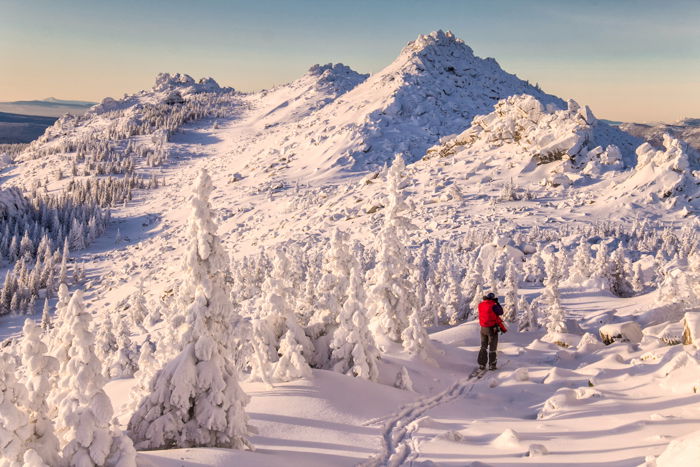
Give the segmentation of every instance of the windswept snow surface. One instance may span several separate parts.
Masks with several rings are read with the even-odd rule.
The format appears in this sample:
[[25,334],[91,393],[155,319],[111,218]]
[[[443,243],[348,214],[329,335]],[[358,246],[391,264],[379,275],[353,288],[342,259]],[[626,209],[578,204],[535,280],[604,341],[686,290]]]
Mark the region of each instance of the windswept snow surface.
[[[216,112],[181,126],[169,136],[141,132],[112,141],[117,148],[142,144],[168,153],[167,164],[138,166],[140,173],[165,179],[160,188],[136,191],[133,200],[114,208],[109,230],[74,258],[86,267],[86,309],[99,316],[115,311],[143,281],[149,309],[168,301],[181,274],[181,260],[186,248],[187,201],[196,172],[206,167],[216,187],[209,201],[218,214],[219,233],[232,258],[238,259],[291,240],[316,245],[338,227],[370,247],[381,229],[386,201],[383,166],[403,151],[408,162],[406,186],[414,227],[407,240],[413,247],[428,239],[463,247],[467,232],[498,229],[504,239],[532,227],[556,233],[569,226],[650,219],[671,227],[696,226],[700,207],[697,156],[671,137],[656,149],[598,120],[587,107],[552,96],[502,70],[494,60],[477,58],[465,43],[440,30],[409,43],[391,65],[368,78],[342,65],[315,66],[295,82],[257,93],[243,95],[207,79],[197,83],[186,75],[159,75],[154,89],[116,100],[106,100],[78,119],[62,119],[26,152],[23,160],[3,172],[3,185],[30,189],[33,180],[50,178],[46,190],[58,194],[69,182],[53,177],[57,167],[70,174],[72,143],[84,137],[108,139],[141,122],[151,106],[180,105],[180,101],[217,103]],[[515,327],[500,339],[500,370],[471,380],[480,338],[475,322],[431,328],[433,364],[408,356],[398,344],[384,343],[378,383],[315,368],[312,378],[267,386],[257,381],[240,384],[252,399],[246,410],[258,434],[250,437],[256,452],[201,448],[139,452],[139,465],[389,465],[410,462],[435,465],[596,464],[630,466],[655,463],[654,456],[687,456],[684,441],[667,448],[669,441],[697,430],[700,419],[699,355],[696,346],[668,345],[648,336],[639,344],[618,342],[606,347],[595,337],[601,324],[637,319],[642,325],[659,325],[656,292],[647,290],[630,298],[617,298],[597,288],[560,287],[562,306],[581,329],[555,344],[544,338],[544,330],[517,332]],[[127,398],[134,379],[117,379],[105,386],[121,425],[126,426],[132,412]],[[3,338],[16,333],[18,317],[1,317],[0,328]],[[415,391],[396,389],[392,384],[405,366]],[[543,290],[531,284],[519,291],[531,300]],[[533,253],[510,243],[511,258]],[[559,238],[559,247],[571,248],[577,238]],[[135,328],[133,340],[141,343],[147,336]],[[481,249],[483,259],[493,244]]]

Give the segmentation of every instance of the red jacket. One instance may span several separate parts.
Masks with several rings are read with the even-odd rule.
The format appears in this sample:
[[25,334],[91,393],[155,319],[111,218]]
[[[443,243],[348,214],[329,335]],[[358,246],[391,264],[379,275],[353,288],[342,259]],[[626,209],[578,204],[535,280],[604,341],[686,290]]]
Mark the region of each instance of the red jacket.
[[503,312],[502,307],[494,300],[483,300],[478,307],[480,325],[483,327],[488,327],[499,326],[500,330],[506,333],[506,328],[500,316]]

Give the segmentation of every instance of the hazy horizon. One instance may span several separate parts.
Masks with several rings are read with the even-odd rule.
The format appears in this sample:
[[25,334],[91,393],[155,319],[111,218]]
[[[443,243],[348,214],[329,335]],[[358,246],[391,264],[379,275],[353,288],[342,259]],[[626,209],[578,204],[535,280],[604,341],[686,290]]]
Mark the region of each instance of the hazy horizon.
[[668,121],[700,116],[700,39],[695,24],[700,16],[700,3],[680,0],[668,6],[651,1],[583,2],[572,4],[546,0],[525,3],[516,1],[476,2],[437,1],[430,4],[416,1],[356,2],[348,3],[307,0],[296,2],[269,1],[251,5],[245,2],[140,2],[98,3],[80,0],[60,4],[42,0],[31,2],[2,0],[0,59],[7,70],[0,77],[0,101],[36,100],[55,95],[58,99],[96,101],[152,87],[157,72],[186,73],[197,79],[209,75],[222,85],[250,92],[295,80],[315,63],[341,62],[362,73],[375,73],[391,62],[407,42],[436,29],[451,30],[481,57],[494,57],[505,70],[542,87],[546,92],[589,105],[599,118],[624,121]]

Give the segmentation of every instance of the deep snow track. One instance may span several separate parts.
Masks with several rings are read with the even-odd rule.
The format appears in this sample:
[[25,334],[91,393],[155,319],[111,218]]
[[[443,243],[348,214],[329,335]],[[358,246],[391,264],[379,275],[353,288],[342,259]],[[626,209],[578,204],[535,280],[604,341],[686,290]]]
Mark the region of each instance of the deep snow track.
[[380,452],[361,465],[361,467],[396,467],[401,465],[417,456],[416,444],[412,437],[413,433],[419,428],[421,419],[427,411],[437,406],[451,401],[470,392],[477,383],[486,373],[482,372],[474,372],[468,376],[457,381],[446,390],[433,396],[426,397],[405,405],[399,409],[397,413],[389,416],[382,430],[382,447]]

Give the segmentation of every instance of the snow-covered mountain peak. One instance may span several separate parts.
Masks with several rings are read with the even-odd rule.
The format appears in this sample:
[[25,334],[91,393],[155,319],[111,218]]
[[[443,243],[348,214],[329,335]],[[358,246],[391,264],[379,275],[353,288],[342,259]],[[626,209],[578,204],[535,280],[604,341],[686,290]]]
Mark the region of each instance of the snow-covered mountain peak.
[[[427,148],[438,142],[441,137],[462,132],[469,127],[474,116],[491,112],[498,100],[517,94],[530,94],[545,104],[551,103],[565,105],[562,100],[501,69],[495,60],[476,57],[469,46],[449,32],[437,31],[420,37],[404,48],[393,62],[327,106],[315,117],[315,121],[326,123],[320,127],[309,120],[308,125],[311,129],[304,139],[319,141],[318,148],[321,164],[316,170],[335,169],[365,170],[380,166],[391,160],[398,151],[404,153],[408,162],[415,161],[424,155]],[[332,134],[328,134],[328,127],[333,128]]]
[[445,32],[441,30],[437,30],[425,35],[421,34],[417,39],[408,43],[401,52],[401,55],[414,55],[412,54],[427,56],[434,54],[439,55],[457,50],[467,52],[473,56],[473,51],[464,41],[458,38],[450,31]]

